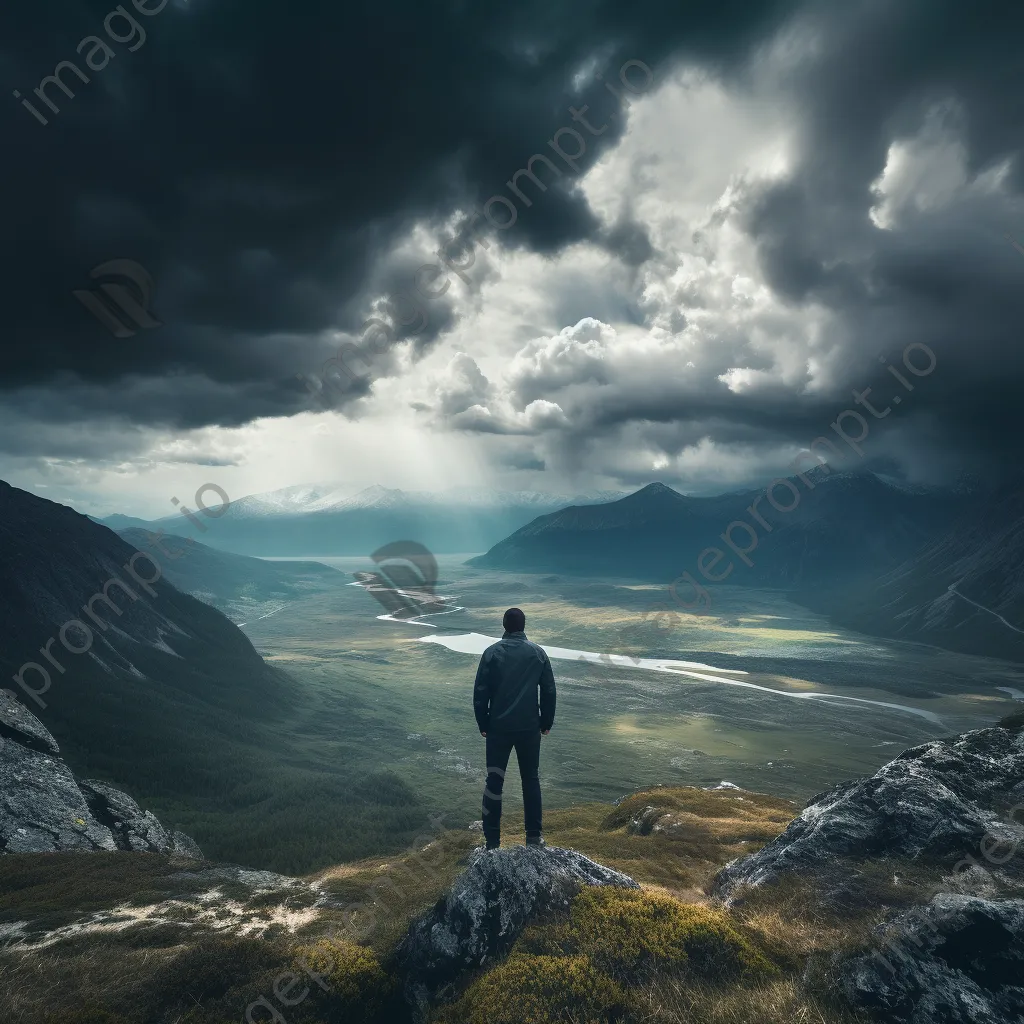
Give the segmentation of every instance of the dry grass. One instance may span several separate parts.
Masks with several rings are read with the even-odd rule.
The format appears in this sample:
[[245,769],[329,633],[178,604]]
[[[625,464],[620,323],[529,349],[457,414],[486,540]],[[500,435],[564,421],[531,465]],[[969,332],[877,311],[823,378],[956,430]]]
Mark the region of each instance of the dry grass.
[[799,809],[790,801],[767,795],[729,789],[721,790],[708,790],[692,787],[655,787],[635,792],[624,798],[605,818],[603,824],[605,828],[615,828],[625,824],[645,806],[650,805],[696,818],[706,827],[698,832],[701,836],[713,835],[725,842],[740,842],[750,837],[749,828],[764,827],[774,828],[777,835],[796,815]]
[[[598,802],[545,812],[545,836],[550,845],[571,848],[637,879],[689,900],[701,900],[708,881],[726,862],[754,851],[782,831],[798,811],[789,801],[745,792],[704,790],[687,787],[659,787],[630,795],[613,809]],[[347,927],[382,954],[398,940],[412,918],[432,905],[462,869],[471,850],[483,842],[480,832],[445,832],[424,848],[411,849],[387,859],[376,857],[327,869],[311,877],[328,893],[347,904],[378,904],[350,914],[326,912],[322,920],[304,930],[304,934],[324,933],[325,926]],[[629,834],[628,821],[647,804],[665,808],[673,827],[644,836]],[[503,822],[502,843],[509,846],[526,842],[521,820],[508,815]]]
[[813,956],[821,954],[850,953],[868,943],[873,929],[891,912],[928,901],[940,888],[942,870],[910,861],[838,862],[813,879],[788,875],[774,884],[735,892],[736,902],[732,909],[734,918],[759,937],[763,945],[777,961],[795,970]]
[[621,1024],[863,1024],[865,1019],[820,1001],[804,992],[795,978],[785,978],[750,987],[738,987],[724,991],[720,987],[665,976],[631,995],[631,1004]]
[[411,920],[432,906],[462,870],[471,851],[481,842],[480,833],[445,831],[427,844],[386,859],[378,857],[324,871],[312,878],[322,890],[343,905],[344,909],[325,909],[317,922],[301,930],[300,935],[314,937],[333,931],[337,931],[367,944],[381,955],[387,954],[405,932]]
[[[293,933],[265,939],[247,939],[231,934],[212,935],[197,926],[132,928],[118,934],[82,936],[31,954],[0,950],[0,1000],[10,1019],[29,1024],[46,1024],[50,1021],[102,1021],[111,1014],[108,1024],[218,1024],[243,1018],[247,1004],[272,989],[273,978],[293,967],[297,951],[333,935],[358,935],[386,972],[390,953],[411,919],[431,906],[458,875],[481,835],[467,830],[446,832],[396,856],[370,858],[326,869],[308,879],[340,905],[322,908],[318,918]],[[797,809],[786,801],[747,793],[660,787],[627,796],[617,807],[594,803],[547,812],[545,822],[548,844],[572,848],[638,879],[647,886],[644,905],[674,896],[680,921],[748,939],[787,969],[809,951],[828,947],[828,934],[813,942],[801,930],[809,927],[783,910],[749,909],[728,918],[709,907],[703,891],[708,879],[728,861],[756,849],[783,830]],[[5,893],[3,920],[43,920],[55,924],[124,902],[139,904],[163,899],[189,885],[179,875],[182,865],[154,855],[119,854],[0,859],[0,881]],[[550,953],[559,961],[574,956],[573,976],[585,987],[589,978],[600,988],[608,975],[594,961],[612,965],[600,929],[590,928],[586,951],[559,949]],[[667,986],[662,1017],[653,1017],[636,1001],[657,989],[630,987],[622,1021],[692,1019],[671,1016],[675,989]],[[628,821],[648,804],[665,809],[664,827],[647,835],[630,835]],[[287,1014],[290,1022],[329,1020],[336,1007],[318,1004],[312,996],[300,1011]],[[523,843],[522,821],[505,820],[504,844]],[[605,986],[608,1015],[596,1019],[611,1020],[619,1011],[615,989]],[[524,979],[543,971],[545,962],[520,965]],[[374,988],[381,981],[372,965],[358,975]],[[725,997],[741,1002],[748,997],[729,988],[717,990],[720,1004]],[[703,983],[695,975],[687,991],[699,993]],[[550,1020],[573,1020],[563,1002],[564,1013]],[[779,955],[789,944],[795,952],[789,957]],[[524,948],[534,958],[550,954]]]
[[570,1021],[574,1024],[603,1024],[610,1020],[620,1020],[626,1005],[626,993],[620,985],[601,971],[585,956],[560,956],[513,953],[500,964],[480,977],[453,1006],[442,1008],[433,1018],[439,1024],[548,1024],[552,1021]]
[[584,889],[568,910],[531,923],[520,937],[508,959],[472,979],[455,1004],[437,1009],[430,1019],[437,1024],[518,1024],[522,1021],[567,1024],[781,1024],[862,1024],[866,1019],[835,1003],[826,984],[810,991],[800,981],[808,959],[820,954],[824,961],[851,943],[842,923],[797,912],[807,892],[796,886],[759,890],[738,914],[711,906],[674,900],[650,886],[642,890]]

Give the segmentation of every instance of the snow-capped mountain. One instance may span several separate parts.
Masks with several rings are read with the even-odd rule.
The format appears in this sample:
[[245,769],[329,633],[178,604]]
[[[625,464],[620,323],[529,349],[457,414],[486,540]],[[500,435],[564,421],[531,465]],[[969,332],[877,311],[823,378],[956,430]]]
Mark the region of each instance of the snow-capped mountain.
[[409,491],[376,484],[357,491],[339,484],[315,483],[282,488],[278,490],[250,495],[233,502],[231,508],[232,518],[280,515],[296,515],[364,509],[388,509],[421,506],[486,508],[495,509],[520,507],[548,511],[574,504],[595,504],[614,500],[623,496],[623,492],[602,491],[583,495],[563,495],[534,491],[504,491],[495,489],[463,487],[437,491]]
[[301,484],[287,487],[272,491],[254,494],[232,501],[229,511],[233,518],[240,518],[300,514],[310,510],[319,503],[335,500],[348,491],[336,484]]
[[[292,486],[233,500],[227,514],[207,524],[201,540],[209,546],[236,553],[263,556],[327,556],[366,555],[395,540],[416,540],[438,554],[482,551],[536,517],[572,505],[591,505],[619,497],[618,492],[570,496],[531,491],[505,491],[483,488],[457,488],[441,491],[408,491],[376,485],[359,490],[333,481]],[[130,526],[188,535],[196,533],[190,523],[179,514],[151,523],[116,515],[101,521],[115,530]]]

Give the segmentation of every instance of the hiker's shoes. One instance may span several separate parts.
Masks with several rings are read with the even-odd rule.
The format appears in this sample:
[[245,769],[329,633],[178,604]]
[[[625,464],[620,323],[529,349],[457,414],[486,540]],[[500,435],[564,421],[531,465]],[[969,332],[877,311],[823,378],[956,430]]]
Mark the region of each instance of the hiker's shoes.
[[537,846],[545,846],[547,845],[543,837],[539,836],[526,836],[526,845]]
[[500,840],[487,840],[485,848],[488,850],[495,850],[500,848]]

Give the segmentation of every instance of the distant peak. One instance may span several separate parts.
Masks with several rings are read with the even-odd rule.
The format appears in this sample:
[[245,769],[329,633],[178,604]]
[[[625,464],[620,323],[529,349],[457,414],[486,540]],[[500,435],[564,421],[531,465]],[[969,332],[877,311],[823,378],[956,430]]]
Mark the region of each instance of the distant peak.
[[394,495],[403,493],[400,489],[388,488],[375,483],[358,492],[356,496],[373,496]]
[[672,488],[660,482],[653,482],[633,493],[632,497],[637,497],[642,496],[646,498],[668,495],[675,497],[682,497],[679,493]]

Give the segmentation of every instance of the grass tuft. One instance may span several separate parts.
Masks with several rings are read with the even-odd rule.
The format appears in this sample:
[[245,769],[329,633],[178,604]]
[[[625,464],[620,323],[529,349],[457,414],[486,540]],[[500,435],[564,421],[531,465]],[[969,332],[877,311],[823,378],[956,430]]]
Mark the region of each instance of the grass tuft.
[[398,994],[395,980],[384,972],[376,955],[369,949],[351,942],[328,939],[323,939],[313,944],[295,949],[296,960],[320,976],[330,990],[326,996],[318,995],[317,1002],[327,1013],[327,1020],[341,1020],[349,1024],[368,1024],[379,1019],[386,1008],[395,1001]]
[[633,984],[662,972],[691,975],[707,980],[726,982],[778,973],[777,968],[745,937],[741,935],[721,910],[698,904],[684,904],[664,894],[607,887],[591,887],[583,890],[573,901],[568,932],[572,942],[602,969],[619,980]]
[[475,981],[457,1002],[434,1019],[445,1024],[548,1024],[565,1021],[574,1024],[604,1024],[621,1019],[626,1007],[626,994],[623,988],[600,970],[585,956],[556,956],[513,953],[502,963]]

